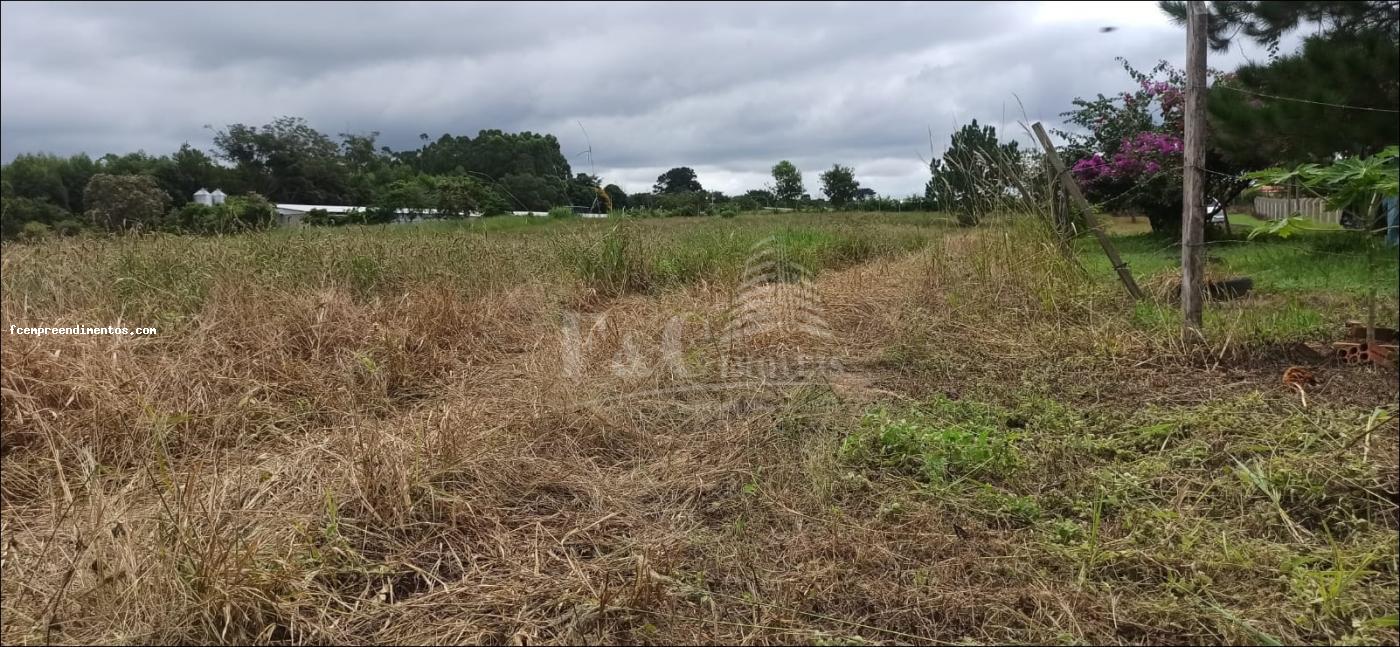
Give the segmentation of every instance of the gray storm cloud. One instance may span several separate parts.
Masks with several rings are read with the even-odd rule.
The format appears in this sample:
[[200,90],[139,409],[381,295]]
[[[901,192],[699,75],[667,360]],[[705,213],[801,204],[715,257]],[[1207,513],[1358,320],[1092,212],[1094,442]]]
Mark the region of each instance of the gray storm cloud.
[[[184,141],[208,149],[214,130],[230,123],[262,124],[280,115],[303,116],[324,133],[380,131],[382,144],[398,149],[418,146],[418,133],[473,134],[485,128],[554,132],[578,170],[590,170],[581,123],[591,141],[593,170],[632,191],[646,190],[659,172],[675,164],[696,167],[705,186],[735,192],[762,185],[773,162],[789,158],[804,170],[809,189],[816,191],[816,174],[836,162],[854,166],[863,185],[899,196],[922,190],[930,130],[940,148],[955,125],[977,118],[1025,140],[1016,123],[1026,117],[1056,122],[1073,97],[1126,89],[1131,83],[1113,58],[1122,55],[1143,69],[1161,58],[1180,63],[1184,36],[1151,6],[1118,7],[1138,18],[1106,35],[1092,9],[1012,3],[858,3],[822,4],[564,4],[4,3],[0,20],[0,155],[7,160],[22,152],[171,152]],[[1229,68],[1247,53],[1236,52],[1212,64]]]

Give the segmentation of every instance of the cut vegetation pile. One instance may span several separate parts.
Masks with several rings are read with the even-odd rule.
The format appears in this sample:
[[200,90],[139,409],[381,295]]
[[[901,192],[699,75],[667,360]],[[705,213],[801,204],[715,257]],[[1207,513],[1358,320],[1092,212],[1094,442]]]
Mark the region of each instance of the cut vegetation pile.
[[[1182,348],[1167,303],[1132,306],[1093,256],[1071,257],[1025,221],[961,229],[931,215],[801,215],[621,222],[491,220],[471,227],[352,228],[201,239],[171,237],[62,241],[4,248],[2,325],[156,325],[155,337],[3,337],[3,642],[414,643],[1103,643],[1312,642],[1395,643],[1397,583],[1396,373],[1321,364],[1306,407],[1278,377],[1312,343],[1365,314],[1364,290],[1328,290],[1263,274],[1250,297],[1214,306],[1210,343]],[[758,248],[806,271],[826,335],[768,335],[736,342],[726,336]],[[752,371],[800,356],[825,358],[815,378],[782,381]],[[1394,258],[1366,279],[1384,285],[1381,321],[1395,325]],[[1222,259],[1239,265],[1262,248],[1307,255],[1311,247],[1257,241]],[[1144,243],[1127,254],[1150,275],[1164,251]],[[730,373],[719,357],[742,357],[746,373]]]

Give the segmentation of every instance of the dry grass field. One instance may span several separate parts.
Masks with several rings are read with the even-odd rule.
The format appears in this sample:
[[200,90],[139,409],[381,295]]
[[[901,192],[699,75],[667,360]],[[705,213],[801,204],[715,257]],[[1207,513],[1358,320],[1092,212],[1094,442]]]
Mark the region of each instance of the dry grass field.
[[[1366,313],[1366,293],[1379,285],[1381,323],[1396,325],[1396,263],[1311,239],[1244,243],[1217,251],[1212,271],[1255,275],[1256,291],[1239,300],[1211,304],[1207,342],[1182,345],[1170,302],[1131,304],[1090,245],[1066,251],[1024,220],[962,229],[935,215],[793,214],[629,221],[490,220],[478,223],[269,232],[242,236],[85,238],[4,247],[2,270],[3,642],[8,643],[733,643],[1396,643],[1397,547],[1396,371],[1338,364],[1310,353]],[[763,303],[786,286],[798,286],[800,325],[745,332],[745,303]],[[1143,236],[1119,239],[1145,286],[1170,284],[1172,251]],[[9,326],[155,325],[148,337],[12,335]],[[1303,400],[1279,378],[1293,364],[1318,376]]]

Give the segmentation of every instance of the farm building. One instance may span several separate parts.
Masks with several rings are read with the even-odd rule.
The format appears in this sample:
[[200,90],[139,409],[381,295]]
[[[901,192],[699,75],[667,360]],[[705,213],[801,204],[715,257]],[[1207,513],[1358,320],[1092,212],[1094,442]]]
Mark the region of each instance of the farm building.
[[[366,207],[354,206],[326,205],[292,204],[279,203],[275,205],[277,216],[277,222],[279,226],[294,226],[303,224],[303,220],[307,214],[314,210],[320,210],[334,218],[345,217],[351,214],[364,211]],[[412,222],[435,215],[435,210],[420,210],[400,209],[397,222]],[[480,214],[471,214],[475,216]]]
[[[278,226],[293,226],[300,225],[307,214],[313,210],[321,210],[333,217],[345,217],[353,213],[364,211],[366,207],[356,206],[285,204],[275,204]],[[398,213],[397,223],[415,222],[436,216],[436,209],[400,209]],[[510,215],[543,217],[548,215],[548,212],[530,211],[512,211]],[[603,217],[607,214],[586,214],[586,217]],[[471,213],[470,217],[480,217],[481,213]]]
[[[274,205],[276,212],[276,221],[278,226],[296,226],[304,224],[305,217],[313,211],[319,210],[334,218],[343,218],[352,214],[365,211],[367,207],[357,206],[279,203]],[[192,195],[193,202],[208,206],[220,205],[225,202],[226,195],[220,188],[211,192],[202,187]],[[437,209],[400,209],[397,213],[396,223],[408,223],[436,217]],[[548,212],[538,211],[511,211],[510,215],[543,217],[548,216]],[[595,218],[606,217],[607,214],[580,213],[584,208],[574,207],[579,216]],[[480,213],[473,212],[469,217],[481,217]]]

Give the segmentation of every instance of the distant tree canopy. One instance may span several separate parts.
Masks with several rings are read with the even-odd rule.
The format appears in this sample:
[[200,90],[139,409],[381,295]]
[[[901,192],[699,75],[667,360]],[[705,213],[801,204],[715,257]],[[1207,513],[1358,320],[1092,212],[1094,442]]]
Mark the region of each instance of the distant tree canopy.
[[[232,166],[223,172],[223,182],[241,191],[257,191],[275,202],[364,206],[396,201],[403,197],[404,183],[420,177],[470,177],[495,194],[483,204],[503,203],[506,210],[544,211],[591,193],[591,188],[574,177],[554,135],[481,130],[475,138],[444,134],[434,141],[425,134],[419,137],[425,143],[419,148],[397,152],[377,144],[379,133],[341,134],[339,144],[298,118],[284,117],[257,128],[235,123],[216,135],[214,142],[218,156]],[[188,175],[204,185],[219,183],[207,173],[201,176]],[[399,191],[398,197],[380,195],[391,189]]]
[[777,200],[790,204],[801,198],[805,191],[801,174],[794,164],[787,160],[782,160],[773,167],[771,171],[774,179],[774,188],[773,193]]
[[774,192],[762,189],[754,189],[746,192],[735,200],[740,203],[740,207],[746,209],[755,209],[774,206],[777,199]]
[[[232,124],[216,133],[211,154],[186,144],[170,155],[155,156],[142,151],[93,159],[85,155],[22,154],[0,168],[4,189],[4,210],[0,217],[0,236],[14,238],[28,221],[69,230],[91,220],[89,214],[121,211],[117,206],[87,204],[85,193],[90,179],[99,174],[147,177],[165,196],[170,212],[140,219],[147,230],[155,226],[208,233],[244,228],[220,210],[181,210],[198,190],[220,188],[230,196],[255,193],[274,203],[318,204],[366,207],[356,222],[390,222],[404,209],[433,209],[444,200],[452,213],[466,203],[495,214],[512,210],[546,211],[558,205],[601,203],[597,177],[573,175],[554,135],[481,130],[476,137],[444,135],[435,140],[423,134],[418,149],[395,151],[378,143],[379,133],[344,133],[333,139],[297,117],[282,117],[260,126]],[[452,182],[445,178],[471,178],[471,183]],[[327,214],[326,221],[346,222]]]
[[258,128],[235,123],[215,136],[214,143],[220,157],[233,165],[236,178],[248,189],[270,197],[277,202],[312,204],[335,204],[343,201],[349,181],[346,165],[342,164],[339,146],[327,136],[312,128],[301,118],[283,117]]
[[698,180],[695,171],[689,167],[675,167],[658,176],[652,192],[659,194],[674,194],[695,191],[704,191]]
[[860,189],[852,168],[835,163],[830,170],[823,172],[820,176],[823,192],[834,207],[840,208],[855,200]]

